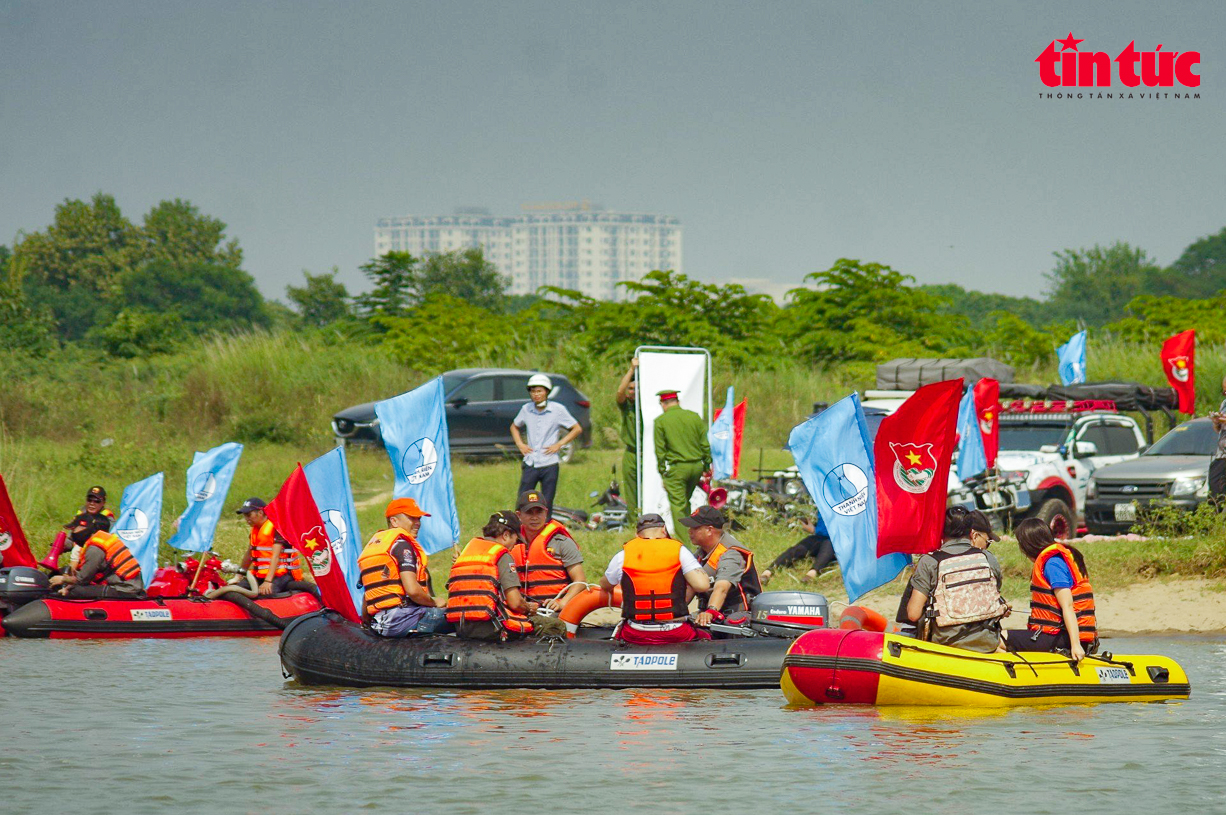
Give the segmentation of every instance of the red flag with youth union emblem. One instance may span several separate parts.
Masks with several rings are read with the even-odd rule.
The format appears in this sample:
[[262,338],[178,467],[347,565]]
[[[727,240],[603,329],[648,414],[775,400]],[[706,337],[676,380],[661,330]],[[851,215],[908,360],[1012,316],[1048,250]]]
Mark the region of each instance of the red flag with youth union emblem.
[[963,379],[936,383],[920,388],[893,414],[882,420],[874,444],[874,457],[878,511],[878,557],[893,553],[924,554],[940,546],[947,498],[949,472],[956,446],[957,417],[963,389]]
[[265,513],[278,531],[306,560],[319,588],[324,605],[335,610],[354,623],[360,622],[339,563],[335,558],[324,524],[300,463],[284,484],[274,500],[267,505]]
[[1170,385],[1178,394],[1180,412],[1192,415],[1195,409],[1195,330],[1188,330],[1168,338],[1163,345],[1160,355],[1164,372]]
[[994,467],[999,449],[999,434],[1000,386],[999,381],[991,378],[982,378],[973,386],[973,398],[982,437],[986,463],[989,468]]
[[22,566],[34,568],[38,565],[30,550],[28,542],[21,527],[10,499],[2,476],[0,476],[0,564],[4,567]]

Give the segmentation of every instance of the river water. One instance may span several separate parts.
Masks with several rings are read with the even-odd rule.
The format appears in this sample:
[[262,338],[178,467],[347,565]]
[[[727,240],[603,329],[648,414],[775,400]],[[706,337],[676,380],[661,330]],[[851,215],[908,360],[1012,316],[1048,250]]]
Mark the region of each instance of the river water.
[[1180,661],[1192,679],[1193,698],[1185,703],[1078,706],[991,712],[919,709],[785,708],[781,692],[643,691],[383,691],[306,688],[281,678],[274,638],[164,641],[0,641],[0,709],[7,737],[0,758],[0,813],[161,813],[173,810],[226,813],[505,813],[645,810],[654,813],[1003,813],[1226,813],[1226,638],[1115,638],[1108,645],[1116,653],[1164,653]]

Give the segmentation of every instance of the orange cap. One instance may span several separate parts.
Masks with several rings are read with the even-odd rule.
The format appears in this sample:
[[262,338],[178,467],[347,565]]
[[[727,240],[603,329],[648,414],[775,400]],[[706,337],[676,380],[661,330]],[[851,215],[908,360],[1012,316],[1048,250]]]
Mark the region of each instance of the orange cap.
[[425,517],[430,517],[429,513],[424,512],[412,498],[398,498],[390,502],[387,507],[385,513],[385,518],[390,518],[396,515],[401,514],[416,518]]

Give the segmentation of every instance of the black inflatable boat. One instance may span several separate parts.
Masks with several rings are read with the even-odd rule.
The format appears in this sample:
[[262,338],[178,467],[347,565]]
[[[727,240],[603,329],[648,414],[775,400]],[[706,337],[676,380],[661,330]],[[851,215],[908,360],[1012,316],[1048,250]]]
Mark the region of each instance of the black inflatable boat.
[[[784,656],[794,637],[815,626],[825,625],[825,600],[821,595],[772,592],[759,597],[804,598],[776,608],[793,612],[787,622],[775,623],[766,619],[769,604],[755,605],[753,621],[737,628],[744,636],[657,646],[630,645],[611,639],[612,628],[584,628],[576,639],[530,639],[501,643],[466,640],[445,634],[395,639],[382,638],[330,611],[301,617],[288,625],[280,639],[279,652],[285,674],[306,685],[437,687],[468,689],[527,688],[556,689],[605,688],[682,688],[773,689],[779,684]],[[795,609],[816,610],[820,605],[822,612],[815,620],[800,622]]]

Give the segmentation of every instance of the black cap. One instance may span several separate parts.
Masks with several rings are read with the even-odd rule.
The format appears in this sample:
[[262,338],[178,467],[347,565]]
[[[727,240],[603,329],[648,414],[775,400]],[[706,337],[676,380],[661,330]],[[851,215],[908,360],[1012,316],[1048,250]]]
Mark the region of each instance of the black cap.
[[244,502],[235,513],[244,515],[256,510],[262,510],[266,507],[266,503],[261,499],[257,497],[251,497]]
[[548,509],[548,505],[544,502],[542,492],[535,490],[530,490],[520,493],[517,504],[517,510],[522,511],[537,507]]
[[982,532],[988,534],[988,539],[992,542],[996,542],[1000,540],[1000,536],[992,527],[990,520],[986,514],[978,509],[968,512],[967,517],[971,530]]
[[101,486],[92,486],[87,492],[86,499],[87,501],[92,498],[96,498],[105,501],[107,496],[105,489]]
[[653,513],[649,513],[640,516],[636,525],[636,530],[640,532],[650,528],[666,528],[666,524],[664,518],[659,514]]
[[521,523],[518,517],[515,513],[507,511],[499,511],[491,515],[488,524],[498,524],[508,528],[512,532],[518,534],[521,528]]
[[699,508],[691,515],[679,520],[680,525],[692,528],[707,526],[722,528],[726,525],[727,519],[723,513],[711,506],[707,505]]

